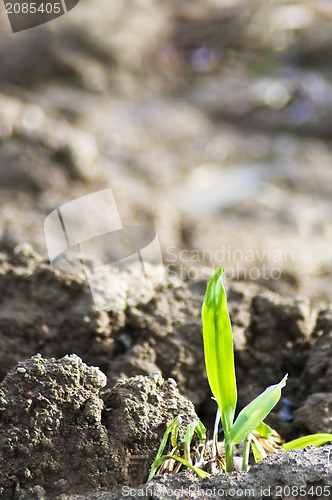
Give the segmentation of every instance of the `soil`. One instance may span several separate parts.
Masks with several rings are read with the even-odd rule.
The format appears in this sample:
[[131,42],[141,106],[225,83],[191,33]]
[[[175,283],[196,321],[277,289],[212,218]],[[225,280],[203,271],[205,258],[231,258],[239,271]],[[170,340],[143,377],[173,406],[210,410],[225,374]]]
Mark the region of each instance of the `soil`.
[[331,466],[330,457],[331,447],[323,447],[319,449],[310,447],[302,451],[291,451],[269,457],[255,466],[247,473],[232,473],[228,475],[216,475],[211,478],[200,480],[196,477],[188,473],[182,473],[175,475],[166,475],[160,479],[152,481],[148,484],[135,489],[127,487],[119,489],[117,493],[100,493],[82,497],[77,495],[62,498],[68,500],[108,500],[130,498],[146,498],[158,500],[165,498],[188,498],[192,499],[205,498],[217,499],[222,498],[229,500],[236,498],[248,498],[252,500],[276,500],[282,498],[291,500],[300,498],[309,499],[331,498]]
[[[150,492],[141,490],[167,424],[180,412],[187,423],[199,416],[211,432],[216,410],[205,375],[200,312],[208,278],[217,265],[226,266],[228,303],[234,331],[239,410],[269,385],[279,382],[286,373],[290,375],[280,402],[266,421],[287,440],[313,432],[332,432],[332,269],[331,265],[332,203],[331,141],[332,77],[327,61],[331,59],[332,8],[329,2],[309,0],[305,2],[225,0],[157,1],[85,0],[66,15],[40,27],[12,34],[7,17],[0,12],[0,384],[0,497],[6,499],[88,499],[146,497],[216,498],[211,488],[222,488],[224,498],[240,497],[246,487],[254,489],[250,499],[332,498],[331,446],[286,452],[269,457],[245,473],[218,475],[202,481],[186,471],[154,478]],[[166,277],[154,291],[147,289],[134,265],[124,273],[111,265],[102,277],[95,276],[101,294],[120,301],[115,309],[96,311],[82,267],[65,258],[60,269],[50,267],[43,228],[45,217],[65,203],[111,186],[123,225],[142,225],[158,232]],[[158,276],[161,268],[151,267],[152,276]]]
[[[1,447],[0,476],[1,498],[68,498],[60,495],[80,495],[71,498],[124,498],[132,487],[131,495],[142,495],[142,488],[166,427],[180,413],[187,424],[198,418],[193,403],[199,416],[211,431],[216,407],[210,397],[204,368],[200,313],[206,282],[190,282],[168,275],[158,288],[124,305],[122,311],[95,311],[90,292],[83,277],[51,268],[39,255],[25,246],[12,255],[2,254],[0,278],[2,290],[0,324],[3,379],[1,383],[0,434]],[[321,311],[310,309],[308,300],[287,298],[251,283],[230,282],[227,289],[230,314],[234,329],[235,352],[240,409],[267,386],[277,382],[288,371],[289,380],[278,405],[267,420],[287,440],[306,433],[331,432],[332,393],[330,377],[326,376],[330,368],[329,343],[332,329],[331,309]],[[216,486],[232,495],[230,488],[253,488],[255,493],[251,498],[277,498],[278,487],[303,486],[319,494],[319,487],[330,486],[332,479],[328,445],[319,449],[310,448],[297,452],[283,452],[251,468],[248,474],[236,473],[200,481],[187,474],[161,476],[152,481],[153,494],[147,498],[161,498],[163,486],[169,491],[185,488],[208,490]],[[133,269],[132,275],[124,272],[121,278],[130,287],[137,277]],[[264,490],[271,486],[271,495],[260,494],[260,485]],[[199,493],[193,493],[190,498],[199,498]]]
[[58,361],[53,358],[45,359],[39,354],[20,364],[5,377],[1,385],[1,481],[0,486],[1,498],[25,498],[44,491],[50,499],[63,492],[83,492],[104,489],[124,484],[134,486],[144,481],[163,434],[165,422],[182,413],[186,425],[197,418],[192,403],[180,396],[173,380],[165,381],[157,374],[146,377],[139,376],[120,382],[111,390],[105,391],[101,399],[99,392],[106,383],[106,377],[97,367],[87,367],[77,355],[68,355]]
[[[43,256],[47,255],[43,227],[44,220],[54,209],[71,200],[108,187],[112,187],[123,224],[150,226],[157,231],[167,268],[194,279],[206,277],[205,267],[223,265],[229,269],[231,276],[258,282],[287,296],[304,295],[318,301],[332,301],[330,250],[332,230],[330,147],[331,75],[326,63],[331,53],[331,9],[328,2],[309,0],[294,10],[287,0],[267,7],[265,0],[196,0],[190,8],[177,2],[126,2],[113,0],[111,9],[106,0],[88,0],[69,14],[43,26],[13,35],[5,18],[0,18],[1,41],[0,48],[0,249],[8,251],[28,242]],[[286,27],[298,14],[303,23],[298,27]],[[196,256],[182,251],[196,251]],[[289,19],[284,26],[280,19]]]

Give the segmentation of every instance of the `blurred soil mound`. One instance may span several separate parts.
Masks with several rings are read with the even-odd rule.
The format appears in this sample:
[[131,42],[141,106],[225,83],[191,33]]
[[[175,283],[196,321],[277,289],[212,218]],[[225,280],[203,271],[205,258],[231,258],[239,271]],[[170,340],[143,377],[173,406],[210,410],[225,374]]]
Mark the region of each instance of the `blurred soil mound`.
[[[11,251],[18,243],[30,242],[41,254],[46,255],[43,227],[44,218],[59,205],[111,185],[124,223],[151,225],[157,232],[163,248],[165,265],[172,269],[176,266],[180,275],[203,277],[202,267],[221,265],[230,268],[237,277],[260,283],[288,295],[302,293],[318,300],[331,300],[331,147],[332,76],[327,61],[331,52],[332,9],[330,3],[323,0],[267,3],[263,1],[219,0],[182,2],[103,1],[81,3],[67,15],[43,26],[13,35],[5,18],[1,18],[0,71],[0,248]],[[198,258],[182,258],[181,249],[198,251]],[[248,250],[255,255],[249,259]]]

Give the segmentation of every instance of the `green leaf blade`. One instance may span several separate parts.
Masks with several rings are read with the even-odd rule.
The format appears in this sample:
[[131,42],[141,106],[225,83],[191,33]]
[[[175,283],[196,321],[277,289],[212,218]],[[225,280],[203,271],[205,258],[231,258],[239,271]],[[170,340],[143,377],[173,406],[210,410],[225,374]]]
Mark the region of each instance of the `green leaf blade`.
[[238,444],[249,436],[250,433],[259,426],[259,424],[263,421],[280,399],[281,393],[281,389],[286,385],[287,375],[286,375],[279,384],[273,385],[269,387],[242,410],[239,414],[231,430],[230,437],[232,444]]
[[195,428],[195,431],[198,436],[200,440],[201,441],[202,441],[206,440],[207,436],[207,430],[203,423],[200,420]]
[[227,308],[227,301],[222,278],[225,270],[219,267],[210,280],[207,289],[202,309],[203,333],[203,337],[206,369],[210,387],[219,407],[223,426],[226,433],[229,433],[233,422],[237,399],[237,394],[234,362],[233,341],[230,319]]
[[180,426],[183,421],[182,416],[178,415],[168,426],[163,436],[162,440],[158,449],[156,457],[151,467],[147,481],[148,482],[152,479],[159,465],[156,465],[161,457],[168,440],[169,435],[172,430],[172,429],[177,428]]
[[257,432],[264,438],[267,439],[269,439],[270,435],[274,432],[276,432],[273,429],[264,422],[261,422],[255,430]]
[[304,448],[307,446],[312,445],[317,447],[322,445],[332,440],[332,434],[323,433],[321,434],[313,434],[301,437],[284,444],[282,446],[283,450],[300,449]]
[[197,420],[187,426],[187,427],[184,438],[183,437],[184,455],[184,459],[190,463],[191,463],[190,454],[190,446],[195,432],[198,428],[198,432],[200,432],[200,428],[199,426],[200,422],[201,421]]
[[173,459],[181,463],[195,472],[199,477],[203,479],[209,477],[210,475],[209,473],[199,468],[194,466],[184,459],[180,457],[172,455],[164,455],[155,460],[155,462],[156,468],[160,468],[159,467],[165,460],[169,459]]
[[255,463],[257,463],[262,460],[266,457],[266,453],[264,449],[257,439],[251,433],[251,446],[253,453],[255,461]]

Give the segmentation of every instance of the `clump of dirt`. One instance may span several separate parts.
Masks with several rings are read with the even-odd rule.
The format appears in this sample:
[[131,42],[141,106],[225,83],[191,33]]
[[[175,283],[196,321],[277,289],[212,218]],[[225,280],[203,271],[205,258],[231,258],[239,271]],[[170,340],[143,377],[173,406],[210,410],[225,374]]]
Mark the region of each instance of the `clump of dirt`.
[[120,382],[112,389],[105,392],[102,399],[98,391],[106,385],[106,377],[97,367],[87,367],[77,355],[66,356],[60,360],[43,358],[39,354],[30,359],[20,363],[6,376],[0,386],[0,495],[2,499],[25,498],[38,498],[37,494],[51,498],[62,493],[78,493],[110,488],[120,485],[136,485],[145,480],[167,425],[180,413],[186,425],[197,418],[193,405],[179,394],[174,381],[165,381],[157,374],[146,377],[139,376]]
[[329,382],[329,391],[332,391],[332,386],[330,381],[332,380],[332,361],[331,357],[325,354],[331,352],[332,346],[332,309],[327,309],[322,311],[321,311],[318,317],[313,335],[315,342],[310,351],[304,374],[305,382],[309,392],[325,392]]
[[[20,491],[39,486],[54,494],[70,490],[75,491],[78,484],[84,484],[88,481],[89,487],[96,487],[102,482],[107,485],[104,472],[110,459],[111,448],[108,444],[107,431],[100,425],[102,402],[97,393],[106,383],[106,377],[98,368],[88,367],[75,355],[67,356],[58,362],[54,359],[45,360],[39,354],[19,364],[5,378],[1,384],[1,402],[0,435],[1,446],[0,473],[1,497],[8,499],[17,497]],[[121,469],[115,469],[117,473],[121,473]]]

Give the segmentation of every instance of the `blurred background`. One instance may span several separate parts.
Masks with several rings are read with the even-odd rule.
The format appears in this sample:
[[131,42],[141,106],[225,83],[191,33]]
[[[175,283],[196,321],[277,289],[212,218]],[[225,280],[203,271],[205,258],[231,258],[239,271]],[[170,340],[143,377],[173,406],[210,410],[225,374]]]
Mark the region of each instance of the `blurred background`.
[[0,11],[0,251],[12,251],[17,244],[29,243],[42,255],[47,256],[43,227],[45,217],[63,203],[108,187],[112,188],[123,225],[144,224],[156,230],[162,247],[164,263],[170,272],[192,279],[206,278],[210,267],[227,266],[229,278],[255,281],[286,295],[306,295],[319,303],[332,299],[332,0],[181,0],[82,0],[75,8],[64,16],[39,27],[13,34],[2,3]]

